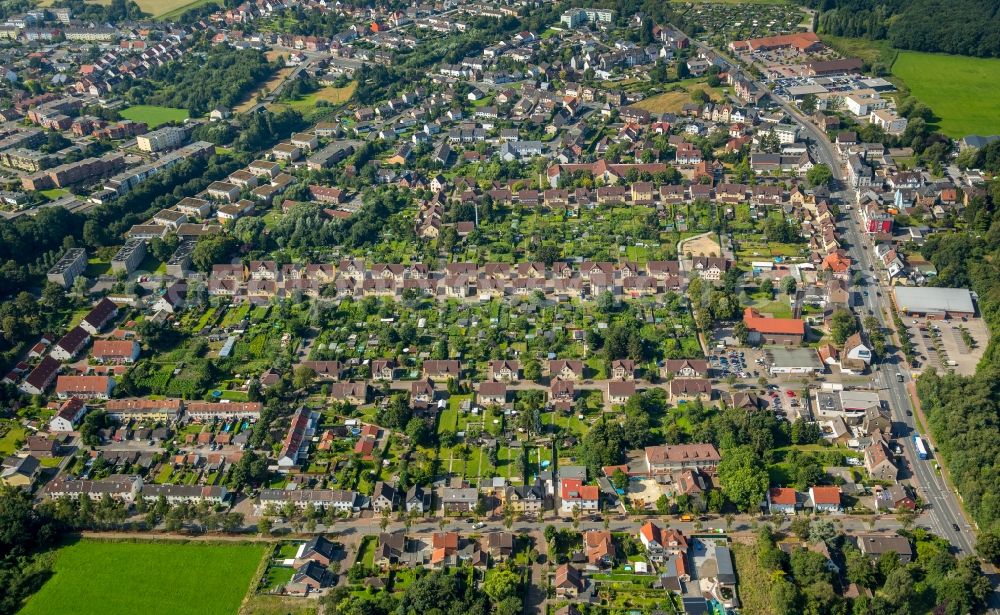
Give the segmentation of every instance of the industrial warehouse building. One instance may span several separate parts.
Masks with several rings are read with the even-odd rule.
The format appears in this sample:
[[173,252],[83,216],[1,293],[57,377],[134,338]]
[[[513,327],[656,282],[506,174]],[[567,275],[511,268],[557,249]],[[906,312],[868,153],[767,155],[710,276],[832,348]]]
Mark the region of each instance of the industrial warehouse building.
[[975,317],[975,309],[972,294],[969,290],[957,288],[917,287],[895,287],[894,293],[897,309],[903,314],[913,316],[922,316],[932,319],[942,319],[968,317]]

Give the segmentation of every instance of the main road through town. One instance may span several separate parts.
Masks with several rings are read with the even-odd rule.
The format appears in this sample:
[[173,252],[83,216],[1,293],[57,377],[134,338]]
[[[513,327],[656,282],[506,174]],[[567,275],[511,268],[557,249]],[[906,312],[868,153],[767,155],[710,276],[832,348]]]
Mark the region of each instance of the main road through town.
[[[975,536],[973,527],[962,509],[959,495],[940,474],[938,462],[932,458],[921,460],[917,455],[912,436],[921,435],[918,430],[910,393],[913,388],[913,378],[908,365],[897,353],[881,360],[874,370],[874,383],[889,403],[896,433],[907,460],[911,481],[921,497],[930,507],[923,519],[934,533],[945,538],[960,555],[974,554]],[[859,221],[855,190],[848,182],[842,158],[825,133],[802,115],[797,108],[776,96],[769,96],[791,117],[809,141],[814,159],[829,166],[841,190],[842,210],[847,210],[838,225],[838,230],[853,261],[859,265],[865,279],[864,287],[852,289],[858,298],[861,317],[873,314],[884,328],[893,328],[890,289],[880,283],[874,247],[867,233],[863,232]],[[1000,613],[1000,595],[995,588],[989,599],[990,612]],[[763,91],[767,91],[763,84],[757,84]],[[991,575],[996,589],[996,575]]]

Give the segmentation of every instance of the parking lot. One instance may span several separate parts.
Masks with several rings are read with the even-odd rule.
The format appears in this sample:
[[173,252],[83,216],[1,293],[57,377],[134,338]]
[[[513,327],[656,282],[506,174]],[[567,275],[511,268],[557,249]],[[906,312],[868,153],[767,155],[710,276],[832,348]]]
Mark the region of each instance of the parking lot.
[[[989,340],[988,330],[983,319],[974,318],[963,321],[920,320],[911,318],[904,320],[912,339],[921,367],[928,366],[940,371],[954,370],[958,374],[968,376],[973,374]],[[963,329],[972,342],[971,347],[963,333]]]

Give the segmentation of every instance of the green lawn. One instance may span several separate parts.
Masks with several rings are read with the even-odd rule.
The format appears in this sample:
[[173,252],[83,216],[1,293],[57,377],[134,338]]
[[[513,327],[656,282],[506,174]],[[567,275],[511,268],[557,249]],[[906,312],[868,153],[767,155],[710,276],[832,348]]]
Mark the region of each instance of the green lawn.
[[153,542],[129,543],[84,540],[55,552],[54,574],[26,604],[21,613],[25,615],[48,615],[53,613],[72,612],[78,615],[132,615],[137,612],[146,615],[189,613],[230,615],[238,610],[267,549],[263,544],[208,544]]
[[15,422],[11,421],[0,428],[0,433],[6,432],[0,439],[0,455],[10,455],[16,450],[15,446],[18,440],[23,440],[26,435],[25,430],[22,426]]
[[180,109],[146,105],[136,105],[127,108],[121,111],[121,117],[139,122],[145,122],[148,126],[151,129],[168,122],[175,121],[180,122],[189,117],[188,111],[184,109]]
[[70,193],[68,190],[60,188],[51,188],[53,189],[43,190],[39,192],[48,199],[52,201],[56,200]]
[[972,134],[987,135],[1000,133],[1000,116],[997,112],[996,100],[1000,97],[1000,59],[981,58],[901,51],[892,69],[893,73],[902,79],[916,98],[930,107],[940,119],[939,129],[947,135],[958,138]]

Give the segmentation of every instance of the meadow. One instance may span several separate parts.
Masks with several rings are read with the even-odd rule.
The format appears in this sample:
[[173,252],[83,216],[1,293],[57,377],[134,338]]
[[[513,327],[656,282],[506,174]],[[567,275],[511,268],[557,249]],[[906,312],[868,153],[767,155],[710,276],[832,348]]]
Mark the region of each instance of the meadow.
[[940,119],[938,126],[942,132],[954,138],[960,138],[971,134],[988,135],[1000,133],[1000,115],[997,111],[996,101],[1000,95],[1000,59],[981,58],[901,51],[892,68],[893,73],[904,81],[913,96],[931,108]]
[[78,615],[161,615],[196,612],[203,615],[231,615],[237,612],[267,549],[265,545],[243,544],[214,544],[147,542],[111,542],[84,540],[58,550],[55,554],[52,577],[28,601],[20,613],[24,615],[46,615],[71,610]]
[[[190,8],[206,4],[213,0],[136,0],[139,6],[141,11],[158,18],[173,18],[178,16]],[[38,4],[39,7],[48,7],[54,4],[54,0],[41,0]],[[111,0],[91,0],[95,4],[107,5],[111,4]]]
[[328,86],[321,88],[315,92],[299,99],[293,101],[280,103],[273,106],[287,106],[304,113],[313,109],[318,102],[322,101],[331,105],[342,104],[347,102],[353,95],[357,87],[357,83],[353,81],[345,87],[338,88],[333,86]]
[[710,99],[717,101],[723,99],[723,89],[709,87],[705,78],[692,78],[670,84],[669,91],[651,96],[636,103],[632,106],[658,114],[667,113],[679,113],[685,104],[693,104],[692,93],[697,90],[701,90],[707,93]]
[[138,122],[145,122],[150,130],[165,123],[175,121],[179,122],[189,118],[189,112],[185,109],[179,109],[147,105],[133,105],[121,111],[121,116],[126,119]]

